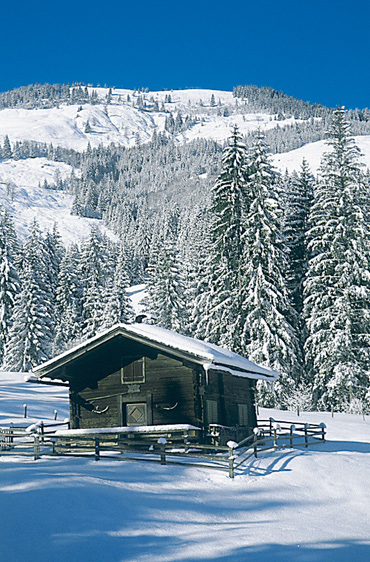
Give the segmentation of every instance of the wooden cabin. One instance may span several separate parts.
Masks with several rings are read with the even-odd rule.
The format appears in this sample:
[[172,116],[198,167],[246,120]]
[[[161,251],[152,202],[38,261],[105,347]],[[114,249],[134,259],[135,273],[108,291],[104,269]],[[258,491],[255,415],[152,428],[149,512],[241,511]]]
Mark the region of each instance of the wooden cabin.
[[238,430],[237,438],[249,435],[257,423],[254,401],[254,388],[256,380],[274,381],[278,375],[275,371],[259,366],[228,350],[151,325],[143,324],[119,324],[34,369],[34,373],[41,381],[59,384],[68,383],[70,391],[70,424],[72,429],[116,427],[171,426],[178,424],[189,424],[200,429],[203,437],[208,433],[210,423]]

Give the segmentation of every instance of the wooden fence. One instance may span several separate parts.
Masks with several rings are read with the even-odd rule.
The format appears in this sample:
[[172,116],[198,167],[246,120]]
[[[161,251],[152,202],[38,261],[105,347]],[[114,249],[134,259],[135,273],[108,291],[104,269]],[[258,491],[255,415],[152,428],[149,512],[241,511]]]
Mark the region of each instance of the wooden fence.
[[98,461],[102,458],[123,461],[156,462],[161,464],[194,466],[217,470],[227,471],[231,479],[252,457],[256,458],[262,453],[285,448],[304,447],[325,442],[325,424],[309,424],[301,422],[295,423],[270,418],[266,420],[260,420],[252,435],[238,443],[230,441],[224,446],[193,443],[172,443],[162,436],[156,440],[129,438],[121,434],[95,434],[91,429],[91,434],[78,436],[58,435],[37,430],[33,435],[21,428],[0,428],[0,454],[25,455],[33,456],[34,460],[40,459],[41,455],[90,457]]

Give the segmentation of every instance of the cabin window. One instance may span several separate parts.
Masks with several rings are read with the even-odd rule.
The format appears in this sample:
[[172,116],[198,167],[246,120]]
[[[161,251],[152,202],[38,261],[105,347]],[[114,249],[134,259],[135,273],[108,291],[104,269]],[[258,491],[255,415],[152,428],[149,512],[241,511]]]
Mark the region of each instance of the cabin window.
[[132,361],[121,369],[121,383],[136,383],[145,382],[145,363],[144,358],[136,359],[133,358]]
[[125,405],[126,413],[126,426],[138,426],[147,425],[147,407],[146,403],[129,403]]
[[206,405],[207,423],[210,424],[214,423],[218,423],[218,404],[216,400],[206,400]]
[[238,421],[239,425],[243,426],[248,425],[248,406],[245,404],[238,404]]

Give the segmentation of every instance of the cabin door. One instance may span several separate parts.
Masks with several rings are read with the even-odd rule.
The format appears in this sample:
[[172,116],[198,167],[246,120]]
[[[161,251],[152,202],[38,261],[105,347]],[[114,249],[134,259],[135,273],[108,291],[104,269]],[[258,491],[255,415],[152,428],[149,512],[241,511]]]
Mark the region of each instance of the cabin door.
[[126,403],[125,406],[125,418],[127,426],[138,426],[147,425],[147,403]]

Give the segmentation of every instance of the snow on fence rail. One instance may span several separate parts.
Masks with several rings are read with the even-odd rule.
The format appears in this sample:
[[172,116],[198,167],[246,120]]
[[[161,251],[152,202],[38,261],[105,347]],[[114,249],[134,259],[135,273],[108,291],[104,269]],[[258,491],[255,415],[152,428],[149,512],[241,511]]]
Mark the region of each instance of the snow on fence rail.
[[102,433],[94,433],[92,428],[90,435],[58,435],[42,432],[38,427],[32,435],[29,428],[0,428],[0,454],[28,455],[37,460],[43,455],[61,456],[93,457],[97,462],[101,458],[125,461],[154,462],[164,464],[193,466],[225,471],[229,473],[229,478],[234,478],[236,470],[253,457],[257,458],[260,453],[286,448],[305,447],[325,442],[326,428],[325,424],[309,424],[301,422],[295,423],[270,418],[266,420],[260,420],[252,435],[237,443],[230,440],[226,446],[192,443],[170,443],[163,436],[154,441],[131,438],[127,441],[122,434]]

